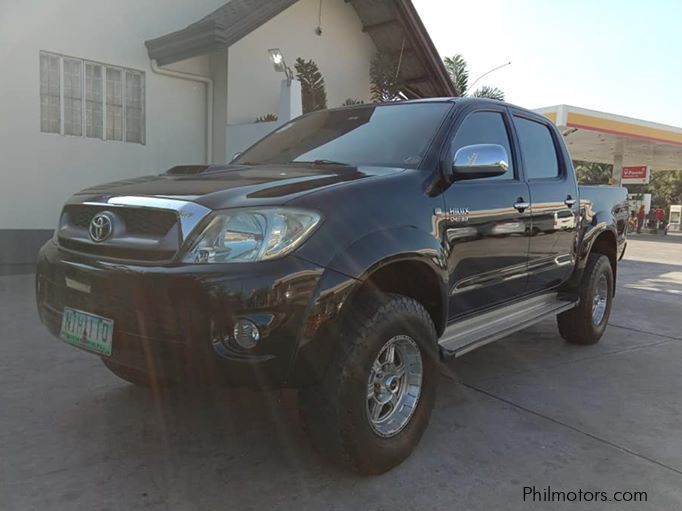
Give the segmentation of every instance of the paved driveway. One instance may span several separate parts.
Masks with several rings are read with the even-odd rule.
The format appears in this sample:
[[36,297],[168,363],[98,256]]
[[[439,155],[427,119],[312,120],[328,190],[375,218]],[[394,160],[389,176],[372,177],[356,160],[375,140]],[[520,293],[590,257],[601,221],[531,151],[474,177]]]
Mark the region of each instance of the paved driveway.
[[[620,267],[617,297],[609,329],[599,345],[588,347],[567,346],[558,336],[553,321],[547,321],[447,364],[432,422],[415,454],[405,464],[378,478],[361,478],[341,471],[321,460],[310,448],[298,425],[295,394],[219,390],[210,393],[188,392],[157,396],[116,379],[93,357],[53,341],[37,322],[33,304],[33,275],[0,276],[0,510],[261,509],[439,509],[450,510],[601,509],[682,509],[682,238],[643,236],[630,240],[628,254]],[[647,503],[570,503],[524,502],[523,493],[526,486],[563,491],[646,491]]]

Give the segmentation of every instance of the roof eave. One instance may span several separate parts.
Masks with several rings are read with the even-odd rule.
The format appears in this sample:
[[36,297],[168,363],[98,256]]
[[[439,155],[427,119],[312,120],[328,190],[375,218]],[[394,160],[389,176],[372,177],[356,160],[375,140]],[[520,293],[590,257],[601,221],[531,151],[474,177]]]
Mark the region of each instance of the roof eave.
[[224,46],[226,42],[221,36],[221,28],[215,20],[207,19],[180,30],[145,42],[150,58],[156,60],[159,65],[165,65],[189,58],[205,54],[212,50],[216,50]]
[[[264,1],[258,9],[249,11],[260,15],[250,23],[238,18],[242,23],[237,26],[220,17],[221,8],[195,23],[185,28],[145,42],[150,58],[156,60],[159,65],[164,65],[205,54],[230,46],[253,30],[295,3],[297,0],[279,0],[275,2]],[[408,98],[441,97],[450,97],[455,95],[455,90],[440,56],[433,43],[411,0],[383,0],[393,5],[393,21],[389,20],[374,25],[396,24],[409,41],[410,50],[422,65],[422,71],[419,76],[409,79],[404,91]],[[364,26],[362,31],[366,31],[368,27]]]

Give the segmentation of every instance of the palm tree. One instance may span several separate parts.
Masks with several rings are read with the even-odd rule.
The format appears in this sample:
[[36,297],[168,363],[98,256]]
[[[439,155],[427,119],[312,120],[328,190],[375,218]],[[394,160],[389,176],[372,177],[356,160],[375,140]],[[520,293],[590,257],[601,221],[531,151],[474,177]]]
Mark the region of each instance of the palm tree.
[[452,57],[446,57],[444,60],[444,64],[455,89],[455,96],[463,97],[467,90],[469,75],[466,62],[461,54],[457,54]]
[[477,97],[493,99],[500,101],[504,101],[505,96],[503,91],[498,88],[489,86],[482,86],[473,93],[473,97]]
[[[468,88],[469,74],[466,61],[461,54],[455,54],[454,56],[445,58],[443,62],[455,89],[455,96],[463,96],[467,95]],[[478,97],[487,98],[504,101],[504,92],[498,88],[489,86],[482,86],[471,95]]]

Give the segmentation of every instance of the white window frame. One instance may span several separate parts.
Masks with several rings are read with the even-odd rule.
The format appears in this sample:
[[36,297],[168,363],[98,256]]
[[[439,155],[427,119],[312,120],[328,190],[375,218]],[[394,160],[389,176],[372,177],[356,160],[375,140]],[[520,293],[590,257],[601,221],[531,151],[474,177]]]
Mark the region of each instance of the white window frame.
[[[110,65],[97,61],[70,56],[53,52],[40,50],[39,56],[43,54],[59,58],[60,66],[60,127],[58,133],[43,131],[41,126],[40,132],[49,135],[57,135],[113,142],[146,145],[147,134],[146,97],[146,77],[145,72],[137,69]],[[81,135],[68,135],[64,133],[64,59],[78,60],[81,64],[81,77],[82,81],[81,94],[81,112],[82,116]],[[102,90],[102,137],[87,137],[86,73],[85,68],[86,64],[101,66]],[[121,73],[122,81],[122,140],[107,139],[107,85],[106,75],[107,69],[115,69]],[[141,76],[141,107],[142,111],[141,128],[141,141],[128,142],[126,128],[126,72],[133,73]]]

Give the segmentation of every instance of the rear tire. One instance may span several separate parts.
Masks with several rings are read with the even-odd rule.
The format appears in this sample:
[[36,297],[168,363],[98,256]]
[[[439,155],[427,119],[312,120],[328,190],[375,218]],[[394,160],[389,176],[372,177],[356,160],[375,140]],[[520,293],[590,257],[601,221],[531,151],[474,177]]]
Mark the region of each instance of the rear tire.
[[115,375],[121,379],[140,387],[155,388],[167,387],[172,385],[171,381],[165,378],[158,377],[154,377],[148,373],[135,369],[120,365],[108,359],[102,358],[103,364]]
[[299,396],[301,418],[317,450],[332,461],[362,474],[379,474],[387,471],[404,461],[414,450],[427,426],[435,401],[439,373],[436,331],[432,320],[424,308],[416,301],[400,295],[373,294],[370,300],[360,300],[350,313],[338,343],[336,355],[318,386],[302,389]]
[[588,255],[587,263],[578,292],[580,301],[578,306],[557,316],[557,320],[560,334],[567,341],[574,344],[587,345],[596,344],[602,336],[606,328],[610,314],[613,298],[613,272],[608,256],[596,253]]

